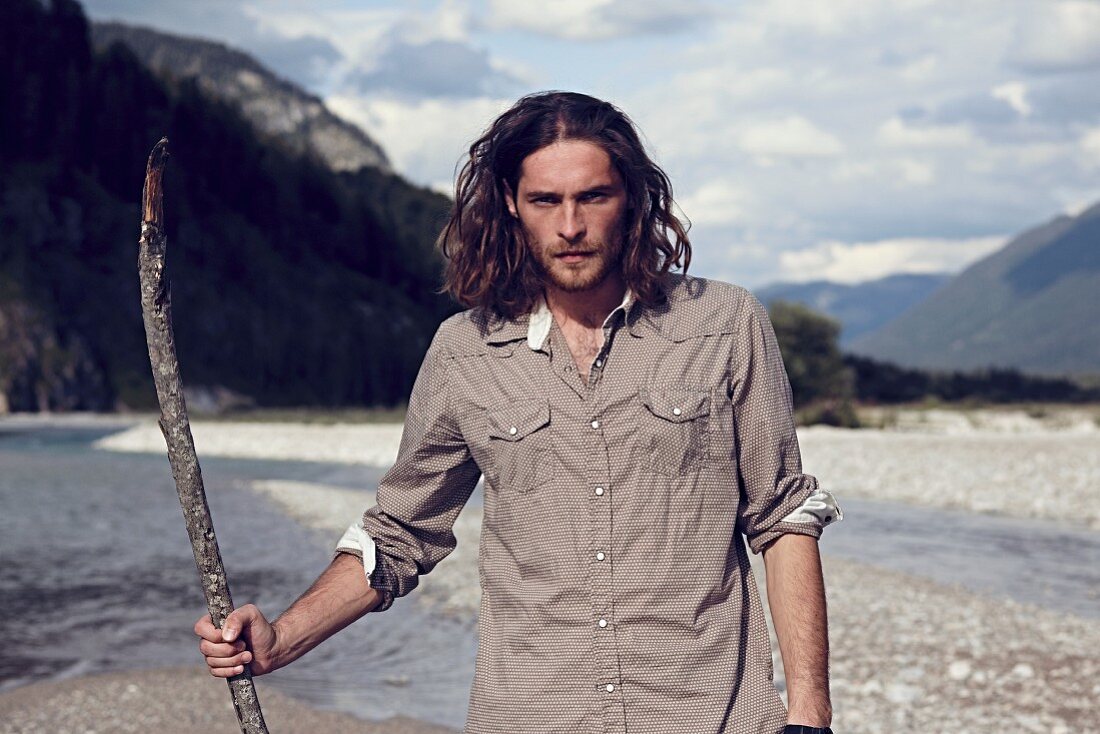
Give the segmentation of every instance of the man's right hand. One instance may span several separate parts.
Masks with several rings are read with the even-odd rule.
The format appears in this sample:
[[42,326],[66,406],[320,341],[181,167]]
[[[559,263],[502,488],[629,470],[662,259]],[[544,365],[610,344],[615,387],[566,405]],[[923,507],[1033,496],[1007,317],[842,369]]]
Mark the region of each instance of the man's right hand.
[[243,673],[244,665],[251,664],[252,674],[262,675],[287,665],[319,644],[333,634],[379,606],[383,600],[382,594],[370,587],[361,559],[348,553],[339,553],[308,590],[285,611],[274,624],[268,622],[256,606],[248,604],[230,613],[221,629],[216,629],[207,614],[195,624],[194,631],[201,639],[199,650],[204,655],[211,674],[217,677],[227,678]]
[[201,638],[199,649],[204,656],[212,676],[226,678],[241,674],[245,664],[251,664],[251,672],[255,675],[261,675],[280,667],[275,657],[276,635],[275,629],[255,605],[249,604],[232,611],[220,630],[213,626],[209,613],[195,622],[194,631]]

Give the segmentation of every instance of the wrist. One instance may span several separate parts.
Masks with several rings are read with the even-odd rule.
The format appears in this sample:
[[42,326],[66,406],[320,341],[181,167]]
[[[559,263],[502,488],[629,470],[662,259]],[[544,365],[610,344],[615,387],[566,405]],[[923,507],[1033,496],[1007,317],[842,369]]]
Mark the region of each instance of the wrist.
[[829,726],[817,727],[801,724],[788,724],[784,729],[783,734],[834,734]]
[[273,621],[270,625],[272,638],[269,655],[271,664],[268,672],[281,668],[294,661],[297,656],[292,649],[287,647],[288,637],[288,632],[285,628],[285,622],[281,618]]
[[788,713],[787,720],[789,725],[823,728],[830,727],[832,720],[832,707],[826,695],[823,700],[796,700],[793,704],[788,706]]

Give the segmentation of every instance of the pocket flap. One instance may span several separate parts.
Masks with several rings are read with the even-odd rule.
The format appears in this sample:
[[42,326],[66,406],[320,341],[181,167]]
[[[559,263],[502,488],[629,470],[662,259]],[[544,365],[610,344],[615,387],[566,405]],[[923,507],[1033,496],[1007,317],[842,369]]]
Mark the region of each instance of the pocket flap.
[[652,388],[642,387],[639,391],[639,397],[648,410],[656,416],[668,421],[677,423],[692,420],[709,413],[709,394],[704,390],[672,386],[674,387]]
[[538,400],[525,400],[514,402],[504,406],[488,410],[486,414],[488,419],[490,436],[509,441],[518,441],[534,431],[544,426],[549,422],[550,416],[549,406],[546,401]]

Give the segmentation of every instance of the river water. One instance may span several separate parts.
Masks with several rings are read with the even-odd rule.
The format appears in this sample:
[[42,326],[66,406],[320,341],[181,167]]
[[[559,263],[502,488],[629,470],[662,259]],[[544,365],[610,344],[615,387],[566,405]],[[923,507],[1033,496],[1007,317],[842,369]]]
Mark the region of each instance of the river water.
[[[22,427],[0,426],[0,640],[0,691],[42,679],[57,679],[97,672],[198,663],[192,625],[204,608],[167,460],[162,456],[111,453],[92,449],[92,442],[112,431],[108,428]],[[1000,518],[840,497],[846,520],[822,535],[822,552],[1084,617],[1100,618],[1100,533],[1052,522]],[[265,683],[315,703],[373,719],[402,714],[459,728],[464,720],[476,646],[475,623],[428,614],[409,598],[390,611],[359,622],[290,667],[263,678]],[[252,601],[270,613],[286,607],[328,563],[333,538],[301,526],[247,488],[252,479],[282,479],[372,488],[381,476],[380,469],[294,462],[204,459],[203,474],[222,552],[237,602]]]

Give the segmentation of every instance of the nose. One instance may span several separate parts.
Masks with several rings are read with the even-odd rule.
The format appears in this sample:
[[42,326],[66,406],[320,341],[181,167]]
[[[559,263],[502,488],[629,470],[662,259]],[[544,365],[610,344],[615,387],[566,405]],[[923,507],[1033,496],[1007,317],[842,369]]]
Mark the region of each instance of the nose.
[[574,202],[568,201],[561,208],[561,219],[559,223],[559,236],[571,244],[575,244],[583,239],[586,233],[586,225],[582,211]]

